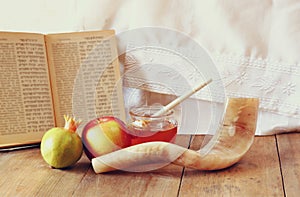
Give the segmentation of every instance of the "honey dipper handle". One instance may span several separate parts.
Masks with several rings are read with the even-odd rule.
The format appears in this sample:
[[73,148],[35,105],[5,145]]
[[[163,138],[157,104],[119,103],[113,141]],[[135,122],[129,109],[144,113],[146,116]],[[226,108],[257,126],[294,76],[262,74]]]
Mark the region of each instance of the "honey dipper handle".
[[211,82],[212,82],[212,79],[209,79],[207,82],[200,84],[191,90],[192,91],[187,92],[174,100],[167,105],[165,106],[160,110],[154,114],[152,115],[155,116],[160,116],[167,112],[168,111],[176,106],[184,100],[189,97],[193,94],[197,92],[198,91],[203,88]]

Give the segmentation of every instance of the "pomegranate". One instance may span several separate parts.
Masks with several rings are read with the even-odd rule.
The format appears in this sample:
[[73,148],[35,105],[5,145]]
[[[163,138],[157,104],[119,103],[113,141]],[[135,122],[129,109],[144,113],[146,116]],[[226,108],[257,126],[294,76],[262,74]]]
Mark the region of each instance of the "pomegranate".
[[65,120],[65,124],[64,128],[56,127],[51,129],[46,132],[42,138],[40,148],[43,159],[53,168],[65,168],[73,165],[81,158],[83,151],[83,147],[81,139],[76,132],[76,130],[80,123],[80,121],[75,121],[75,119],[68,116],[64,116]]

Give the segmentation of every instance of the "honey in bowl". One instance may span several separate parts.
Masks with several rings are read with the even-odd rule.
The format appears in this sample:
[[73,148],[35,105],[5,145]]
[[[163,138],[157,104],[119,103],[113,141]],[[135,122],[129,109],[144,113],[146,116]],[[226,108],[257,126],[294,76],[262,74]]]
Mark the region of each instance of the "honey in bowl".
[[132,136],[131,144],[134,145],[146,142],[157,141],[171,142],[174,143],[176,138],[177,130],[177,122],[174,117],[174,112],[175,111],[171,110],[159,116],[152,116],[161,109],[161,106],[144,106],[138,107],[130,109],[131,122],[128,124],[128,128]]

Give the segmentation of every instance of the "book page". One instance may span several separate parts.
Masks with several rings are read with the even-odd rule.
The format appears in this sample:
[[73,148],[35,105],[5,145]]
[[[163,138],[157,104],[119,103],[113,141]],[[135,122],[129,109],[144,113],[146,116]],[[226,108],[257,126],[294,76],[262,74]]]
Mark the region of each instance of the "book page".
[[44,132],[55,125],[54,118],[50,84],[45,45],[44,39],[44,35],[28,33],[20,33],[0,32],[0,80],[1,84],[0,93],[0,147],[29,144],[39,142]]
[[83,124],[97,117],[113,115],[123,120],[125,119],[125,114],[122,90],[122,84],[120,78],[120,71],[114,31],[109,30],[105,31],[79,32],[75,33],[51,34],[46,36],[46,42],[48,53],[48,59],[50,67],[50,73],[52,84],[55,110],[57,126],[63,126],[64,123],[63,114],[73,115],[77,118],[82,120]]

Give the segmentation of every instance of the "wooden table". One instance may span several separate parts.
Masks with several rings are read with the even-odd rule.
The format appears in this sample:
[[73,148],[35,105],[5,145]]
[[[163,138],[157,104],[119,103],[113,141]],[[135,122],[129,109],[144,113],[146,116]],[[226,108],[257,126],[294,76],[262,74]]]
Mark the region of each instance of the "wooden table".
[[[230,168],[218,171],[199,171],[183,168],[172,164],[160,169],[149,172],[138,173],[117,171],[103,174],[95,174],[85,154],[82,158],[74,167],[64,170],[51,169],[42,159],[39,148],[34,148],[0,153],[0,196],[94,196],[167,196],[169,197],[176,196],[286,196],[291,197],[300,195],[300,133],[273,136],[261,137],[256,137],[254,142],[248,153],[244,156],[240,162]],[[178,136],[177,143],[187,147],[190,143],[190,148],[198,149],[204,136]]]

